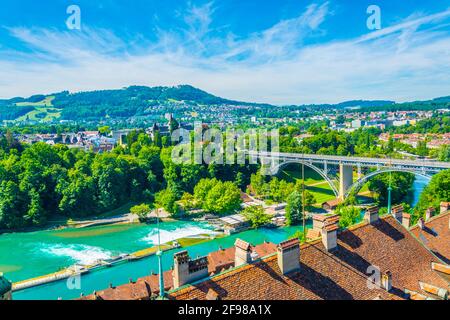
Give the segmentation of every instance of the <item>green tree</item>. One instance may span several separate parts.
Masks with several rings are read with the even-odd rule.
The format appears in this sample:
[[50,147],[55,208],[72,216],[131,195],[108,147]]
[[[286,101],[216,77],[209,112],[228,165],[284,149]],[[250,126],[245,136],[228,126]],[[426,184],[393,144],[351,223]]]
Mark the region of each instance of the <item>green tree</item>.
[[336,213],[340,216],[339,223],[340,227],[343,228],[347,228],[352,225],[358,222],[361,214],[359,209],[357,207],[351,206],[342,206],[336,210]]
[[245,208],[242,212],[243,216],[249,221],[252,227],[256,229],[261,227],[269,223],[272,217],[264,212],[264,208],[261,206],[250,206]]
[[306,190],[305,191],[305,206],[308,210],[312,210],[311,209],[316,202],[317,204],[317,201],[314,195],[310,192]]
[[146,204],[141,204],[139,205],[133,206],[130,210],[131,213],[136,215],[138,216],[140,220],[145,220],[148,216],[152,209],[151,209],[150,205]]
[[398,172],[394,172],[390,175],[389,173],[380,174],[374,177],[369,180],[368,185],[369,190],[378,194],[378,202],[383,206],[387,206],[388,198],[388,188],[391,180],[391,185],[393,190],[391,194],[393,204],[398,204],[402,202],[406,202],[411,195],[412,188],[415,178],[413,174],[407,173]]
[[438,160],[441,161],[445,161],[450,162],[450,145],[445,145],[441,147],[440,146],[438,153]]
[[182,205],[184,210],[190,210],[194,209],[198,207],[198,203],[193,195],[189,193],[185,192],[181,198],[180,202]]
[[413,222],[417,221],[419,217],[423,217],[427,208],[434,207],[439,213],[440,202],[450,202],[450,170],[445,170],[433,176],[430,182],[424,189],[414,210]]
[[215,179],[201,179],[194,188],[194,196],[195,200],[199,202],[201,206],[206,201],[209,191],[216,185],[217,185],[219,181],[218,180],[214,178]]
[[203,203],[203,208],[208,211],[219,214],[229,214],[235,211],[240,208],[242,201],[239,188],[235,184],[231,182],[223,182],[219,181],[214,185],[208,193],[204,202]]
[[286,222],[288,226],[290,226],[298,224],[302,221],[303,216],[302,215],[302,197],[300,193],[296,191],[294,191],[289,195],[287,199],[286,212]]
[[306,232],[305,232],[298,230],[297,230],[291,238],[297,239],[301,242],[299,243],[305,243],[307,240],[307,236],[306,238],[307,232],[308,229],[306,229]]
[[177,203],[177,198],[176,194],[170,187],[159,192],[155,195],[155,202],[158,208],[164,208],[165,211],[169,212],[172,216],[176,216],[179,212],[179,207]]
[[105,135],[109,134],[111,131],[109,126],[101,126],[103,127],[99,127],[98,130],[101,133],[99,134]]
[[0,194],[2,195],[0,198],[0,228],[4,228],[11,229],[19,228],[25,226],[25,222],[23,218],[23,214],[26,210],[27,205],[26,196],[20,189],[18,185],[13,181],[1,181],[0,186]]
[[416,154],[420,156],[428,156],[429,152],[429,149],[427,147],[427,143],[424,141],[419,141],[416,148]]

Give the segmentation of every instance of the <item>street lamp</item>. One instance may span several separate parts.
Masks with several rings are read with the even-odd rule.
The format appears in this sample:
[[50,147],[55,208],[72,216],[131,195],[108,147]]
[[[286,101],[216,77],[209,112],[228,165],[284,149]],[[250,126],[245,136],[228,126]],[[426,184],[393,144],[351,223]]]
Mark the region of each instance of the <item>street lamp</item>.
[[[389,178],[388,195],[388,210],[387,208],[388,214],[391,214],[391,202],[392,184],[392,171],[389,171]],[[392,168],[391,158],[390,160],[390,165]]]
[[157,217],[157,228],[158,246],[158,250],[156,254],[158,258],[159,276],[159,299],[163,300],[165,296],[164,287],[164,279],[163,275],[162,258],[163,252],[161,249],[160,232],[159,213],[159,209],[156,209]]

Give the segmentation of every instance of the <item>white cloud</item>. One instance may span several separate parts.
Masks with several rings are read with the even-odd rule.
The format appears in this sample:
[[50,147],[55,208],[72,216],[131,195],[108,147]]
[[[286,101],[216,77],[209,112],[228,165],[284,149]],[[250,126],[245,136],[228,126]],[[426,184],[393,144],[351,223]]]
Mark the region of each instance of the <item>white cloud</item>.
[[329,4],[311,5],[297,18],[282,21],[267,29],[242,39],[230,34],[225,39],[212,37],[212,24],[215,11],[213,2],[201,7],[191,7],[183,17],[187,25],[186,30],[173,32],[159,29],[159,40],[155,43],[134,41],[132,45],[107,30],[83,27],[83,32],[40,29],[10,28],[11,34],[32,49],[32,53],[13,57],[11,51],[0,51],[0,97],[54,92],[68,89],[74,91],[122,87],[135,84],[144,85],[166,85],[191,84],[226,98],[279,104],[335,102],[352,99],[395,99],[400,101],[430,98],[450,94],[450,34],[437,27],[449,19],[450,10],[429,16],[411,17],[400,23],[355,39],[306,46],[303,41],[308,37],[324,31],[320,27],[330,13]]

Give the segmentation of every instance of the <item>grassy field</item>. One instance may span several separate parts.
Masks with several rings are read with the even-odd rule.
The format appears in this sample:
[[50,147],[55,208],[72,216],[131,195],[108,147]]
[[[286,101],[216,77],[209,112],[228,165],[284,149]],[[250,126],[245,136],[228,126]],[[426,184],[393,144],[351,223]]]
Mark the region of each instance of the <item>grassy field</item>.
[[45,122],[49,122],[60,118],[61,116],[61,109],[42,107],[35,107],[35,110],[32,111],[23,116],[16,119],[16,121],[24,121],[28,120]]
[[52,101],[53,101],[55,97],[54,96],[51,96],[47,97],[43,100],[39,102],[31,103],[33,102],[24,102],[16,103],[16,106],[25,106],[44,107],[53,107]]
[[16,121],[25,121],[29,120],[34,121],[49,122],[61,118],[61,109],[54,108],[52,104],[54,97],[50,96],[39,102],[33,103],[29,102],[25,102],[17,103],[16,106],[31,106],[35,108],[35,109],[27,114],[16,119]]
[[[306,188],[309,192],[313,194],[317,202],[316,207],[324,202],[335,199],[336,197],[332,190],[331,186],[318,173],[313,170],[309,168],[305,168],[305,182]],[[281,171],[278,177],[285,180],[289,182],[296,182],[297,180],[301,180],[301,170],[300,166],[291,166]],[[358,199],[365,202],[371,202],[373,197],[370,193],[367,182],[363,187],[358,194]],[[355,172],[354,177],[355,182],[358,176]],[[336,187],[338,187],[338,182],[334,180]]]

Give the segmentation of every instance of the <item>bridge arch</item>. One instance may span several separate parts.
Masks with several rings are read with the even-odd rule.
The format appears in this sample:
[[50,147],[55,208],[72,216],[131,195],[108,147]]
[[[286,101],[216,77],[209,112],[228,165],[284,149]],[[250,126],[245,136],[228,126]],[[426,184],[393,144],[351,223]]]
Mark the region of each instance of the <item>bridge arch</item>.
[[296,160],[289,160],[276,165],[271,167],[270,169],[272,173],[274,175],[278,173],[280,169],[288,165],[293,164],[303,164],[316,172],[329,184],[332,189],[332,190],[336,197],[339,197],[339,192],[337,188],[331,179],[327,176],[325,172],[316,166],[310,163],[304,161]]
[[423,171],[412,170],[408,169],[394,168],[384,168],[386,169],[381,169],[371,172],[368,174],[364,176],[359,179],[354,183],[350,187],[345,193],[345,199],[346,199],[355,191],[359,191],[369,179],[377,175],[385,173],[393,172],[397,172],[410,173],[415,175],[420,176],[428,180],[431,180],[432,176],[422,172]]

